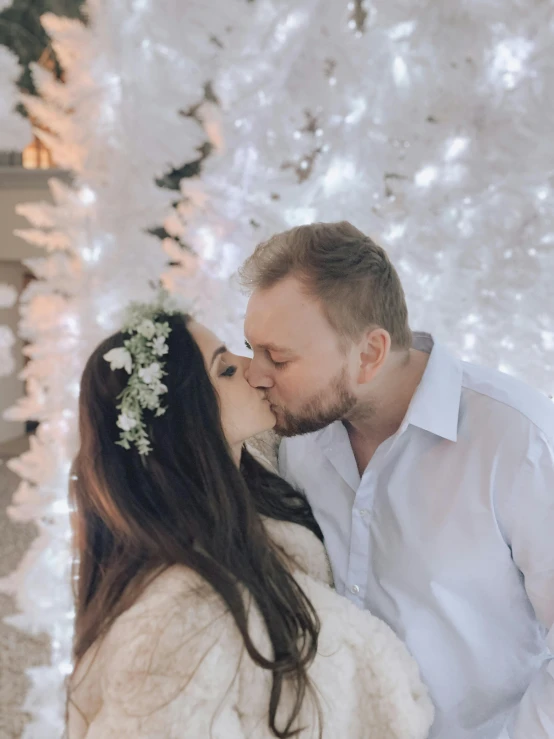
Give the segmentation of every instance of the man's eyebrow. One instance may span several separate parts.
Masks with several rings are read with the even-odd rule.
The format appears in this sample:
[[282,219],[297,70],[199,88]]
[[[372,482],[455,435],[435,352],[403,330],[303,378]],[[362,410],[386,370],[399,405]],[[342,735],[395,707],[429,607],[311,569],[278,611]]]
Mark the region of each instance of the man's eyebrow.
[[[277,353],[293,354],[293,352],[290,348],[280,347],[270,342],[271,343],[257,344],[256,347],[266,351],[271,351]],[[250,342],[245,339],[245,343],[248,348],[252,348]]]
[[275,352],[278,353],[292,353],[292,349],[284,347],[280,347],[272,343],[266,343],[268,344],[264,344],[260,345],[262,349]]

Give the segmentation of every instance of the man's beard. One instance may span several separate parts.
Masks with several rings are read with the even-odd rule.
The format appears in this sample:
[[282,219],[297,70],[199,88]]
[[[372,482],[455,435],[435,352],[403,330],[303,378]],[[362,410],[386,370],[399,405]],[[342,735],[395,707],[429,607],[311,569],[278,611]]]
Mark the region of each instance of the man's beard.
[[331,381],[326,389],[320,392],[308,401],[295,413],[289,411],[281,407],[273,406],[273,410],[277,412],[277,421],[273,431],[282,436],[289,437],[311,433],[319,430],[338,420],[345,419],[356,406],[357,400],[347,387],[347,371],[344,367],[339,374]]

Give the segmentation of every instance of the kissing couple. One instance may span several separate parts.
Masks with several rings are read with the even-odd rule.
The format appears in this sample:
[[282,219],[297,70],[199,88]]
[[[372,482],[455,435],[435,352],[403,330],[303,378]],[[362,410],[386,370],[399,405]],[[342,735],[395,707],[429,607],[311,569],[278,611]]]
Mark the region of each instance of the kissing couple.
[[[79,414],[80,447],[71,474],[76,578],[75,669],[68,686],[67,733],[68,739],[272,739],[554,739],[554,406],[545,396],[509,376],[459,360],[429,334],[411,331],[402,284],[385,251],[348,222],[300,226],[261,243],[242,267],[242,280],[250,295],[244,332],[252,358],[238,356],[195,318],[160,303],[131,306],[121,330],[101,343],[90,357],[82,375]],[[263,444],[268,432],[279,444]]]

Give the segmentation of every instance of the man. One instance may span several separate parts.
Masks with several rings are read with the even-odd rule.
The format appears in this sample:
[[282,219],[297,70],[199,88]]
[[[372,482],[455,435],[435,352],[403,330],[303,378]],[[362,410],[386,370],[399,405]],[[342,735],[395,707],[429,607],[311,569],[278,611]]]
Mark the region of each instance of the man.
[[554,739],[554,407],[546,397],[508,376],[458,360],[427,334],[410,332],[402,285],[385,252],[349,223],[297,227],[260,245],[243,267],[242,278],[251,291],[244,331],[254,356],[247,375],[252,386],[266,388],[283,439],[279,453],[280,473],[307,495],[324,534],[338,592],[385,620],[404,639],[418,662],[438,712],[431,736],[439,739]]

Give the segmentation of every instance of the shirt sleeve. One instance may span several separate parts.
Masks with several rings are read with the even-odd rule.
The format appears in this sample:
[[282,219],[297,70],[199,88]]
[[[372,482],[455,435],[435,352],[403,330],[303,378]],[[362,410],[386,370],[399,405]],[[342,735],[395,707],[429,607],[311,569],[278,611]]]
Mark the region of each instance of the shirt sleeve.
[[531,438],[525,460],[519,465],[515,475],[511,498],[503,510],[503,524],[511,547],[513,560],[523,575],[526,592],[545,635],[545,654],[544,659],[517,708],[510,718],[499,739],[554,739],[554,455],[551,442],[536,430]]

